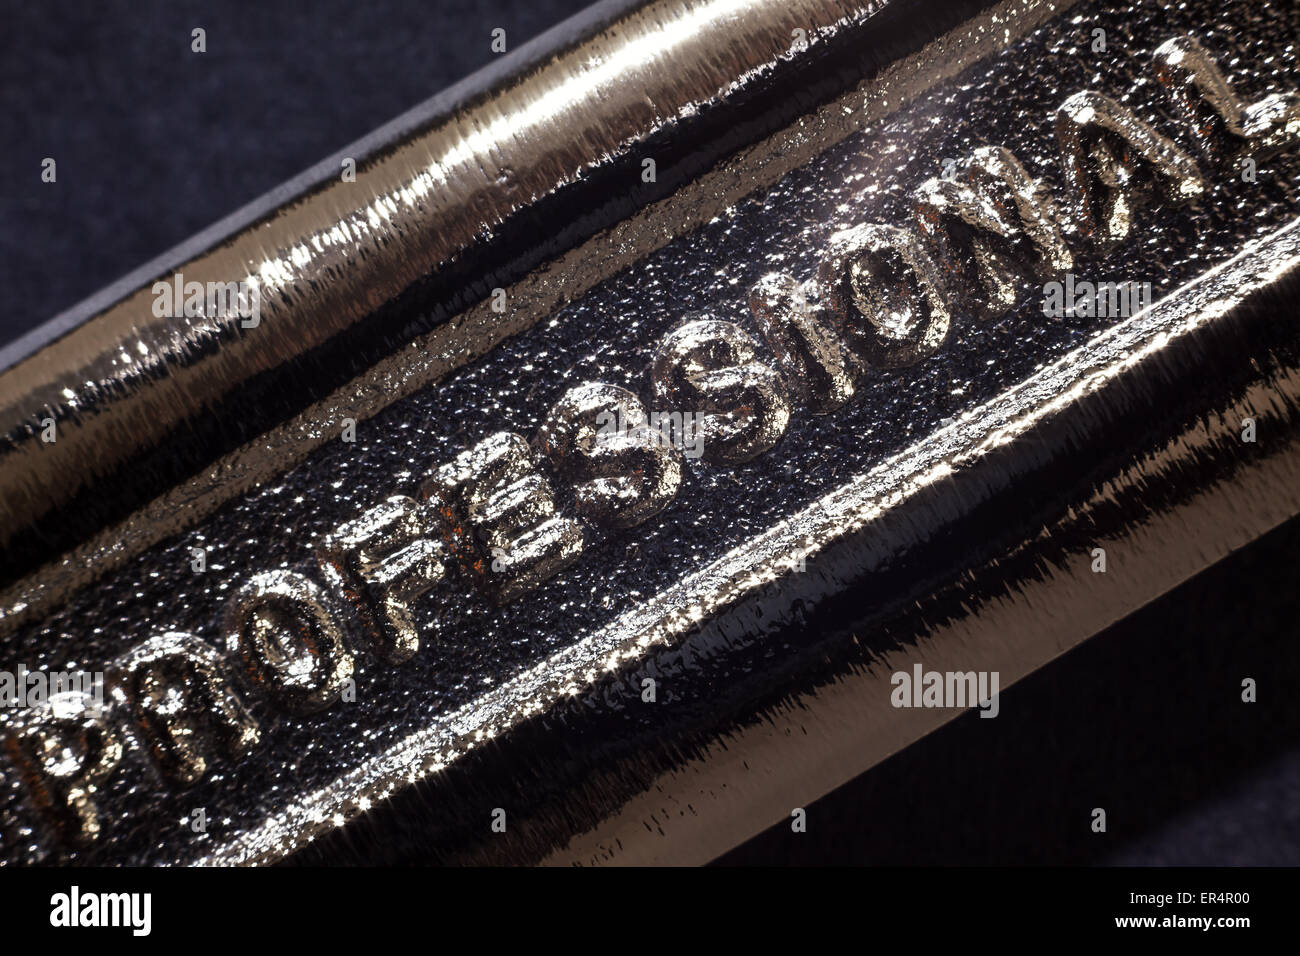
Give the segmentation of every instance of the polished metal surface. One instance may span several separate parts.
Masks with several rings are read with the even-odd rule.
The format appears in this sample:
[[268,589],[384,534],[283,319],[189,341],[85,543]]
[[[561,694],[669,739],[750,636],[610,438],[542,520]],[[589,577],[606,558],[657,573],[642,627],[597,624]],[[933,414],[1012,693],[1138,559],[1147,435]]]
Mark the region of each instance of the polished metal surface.
[[[412,339],[346,384],[232,453],[223,451],[205,471],[12,584],[4,597],[4,657],[31,667],[107,669],[112,687],[106,712],[62,718],[43,712],[8,721],[1,846],[8,861],[243,863],[343,855],[373,827],[387,837],[374,854],[462,862],[705,862],[936,727],[953,713],[890,707],[890,672],[922,659],[930,669],[1000,672],[1004,687],[1300,510],[1300,336],[1289,316],[1300,260],[1300,71],[1296,12],[1240,3],[1221,7],[1010,2],[955,14],[922,38],[876,7],[748,2],[638,8],[509,87],[374,162],[374,178],[328,187],[182,271],[264,280],[262,323],[188,359],[162,342],[179,328],[140,320],[144,291],[3,375],[17,409],[129,340],[165,369],[155,378],[132,358],[128,392],[43,446],[33,427],[11,445],[2,480],[53,509],[72,492],[49,448],[75,462],[123,425],[144,445],[262,373],[293,383],[289,363],[381,315]],[[568,233],[495,296],[428,326],[439,268],[551,194],[610,195],[600,164],[621,154],[621,189],[632,190],[668,145],[709,161]],[[694,116],[728,117],[750,137],[699,147]],[[1093,574],[1096,547],[1126,571]],[[468,287],[487,293],[490,255]]]

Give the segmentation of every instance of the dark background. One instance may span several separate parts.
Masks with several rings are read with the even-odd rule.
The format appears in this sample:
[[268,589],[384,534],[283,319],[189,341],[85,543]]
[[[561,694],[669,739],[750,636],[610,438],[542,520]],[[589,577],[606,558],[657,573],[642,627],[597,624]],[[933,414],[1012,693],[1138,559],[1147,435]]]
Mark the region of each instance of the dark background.
[[[511,50],[588,5],[582,0],[532,0],[526,3],[406,0],[219,2],[197,0],[4,3],[0,3],[0,172],[0,251],[6,300],[0,312],[0,344],[6,343],[495,59],[490,47],[492,29],[503,28]],[[41,162],[47,156],[57,161],[57,183],[41,183]],[[191,52],[191,30],[205,29],[207,53]]]
[[[321,3],[126,2],[2,4],[0,43],[0,253],[6,297],[0,315],[2,345],[492,60],[490,31],[502,26],[512,49],[585,6],[582,0],[538,0],[524,4],[456,0]],[[809,808],[809,831],[796,836],[782,823],[729,854],[722,863],[1058,863],[1294,865],[1300,863],[1300,703],[1282,696],[1300,677],[1296,561],[1300,523],[1291,523],[1005,692],[996,722],[967,714]],[[1095,805],[1107,807],[1110,832],[1095,836],[1087,827]],[[1240,703],[1240,681],[1247,675],[1259,681],[1259,703]],[[41,160],[57,159],[57,184],[40,182]],[[190,52],[192,28],[206,29],[207,53]]]

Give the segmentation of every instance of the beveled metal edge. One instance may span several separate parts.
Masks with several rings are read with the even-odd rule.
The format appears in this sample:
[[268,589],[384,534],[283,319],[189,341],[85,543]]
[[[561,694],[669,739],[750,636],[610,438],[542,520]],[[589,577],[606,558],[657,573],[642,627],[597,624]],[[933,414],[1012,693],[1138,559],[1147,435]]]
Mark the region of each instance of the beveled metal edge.
[[642,4],[647,0],[600,0],[515,49],[495,58],[492,62],[276,186],[182,242],[160,254],[14,340],[0,346],[0,374],[113,307],[161,275],[169,274],[272,216],[281,207],[302,198],[336,178],[345,157],[362,164],[389,148],[393,143],[419,134],[474,100],[540,66],[547,59]]

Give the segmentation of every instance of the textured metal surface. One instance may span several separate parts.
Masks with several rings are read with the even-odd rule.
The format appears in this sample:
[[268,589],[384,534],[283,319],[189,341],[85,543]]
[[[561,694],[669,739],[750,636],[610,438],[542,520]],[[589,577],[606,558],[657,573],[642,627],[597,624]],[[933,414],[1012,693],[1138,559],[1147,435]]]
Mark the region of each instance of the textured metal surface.
[[[72,806],[74,831],[94,801],[97,833],[61,841],[11,764],[4,779],[4,849],[8,860],[239,862],[275,860],[390,796],[376,822],[443,860],[706,860],[939,724],[940,714],[889,708],[889,671],[920,657],[932,668],[1001,670],[1005,685],[1300,509],[1295,417],[1300,343],[1288,310],[1300,257],[1297,155],[1286,139],[1287,102],[1207,141],[1188,135],[1166,39],[1193,32],[1248,105],[1298,88],[1296,12],[1252,6],[1117,9],[1023,3],[977,18],[702,178],[711,190],[735,181],[727,207],[655,251],[641,245],[626,268],[422,392],[399,386],[357,425],[357,442],[327,441],[277,478],[257,481],[201,522],[131,557],[48,615],[11,596],[4,655],[27,666],[100,668],[154,635],[188,633],[240,664],[235,705],[207,733],[220,741],[210,765],[154,759],[122,693],[111,724],[127,745]],[[762,414],[706,424],[703,456],[654,473],[634,529],[598,473],[571,469],[548,427],[601,406],[686,407],[708,421],[710,395],[753,388],[741,404]],[[257,577],[305,621],[332,683],[355,677],[356,699],[299,700],[256,652],[281,611],[246,607],[240,594]],[[497,469],[515,483],[546,475],[554,495],[521,499],[561,560],[512,566],[466,524],[518,521],[517,507],[473,486],[475,469]],[[1066,263],[1079,277],[1151,283],[1155,305],[1131,317],[1043,316],[1043,282]],[[1011,198],[986,221],[1002,239],[947,258],[935,224],[963,205],[947,169],[1010,182]],[[403,558],[400,608],[347,599],[374,618],[322,611],[320,555],[340,580],[376,581],[387,561],[425,540],[424,559],[450,552],[444,573]],[[807,301],[835,339],[772,336]],[[1095,136],[1095,115],[1146,147],[1147,167]],[[1090,576],[1087,555],[1099,541],[1128,563],[1125,575]],[[1224,143],[1259,152],[1259,178],[1246,183]],[[401,521],[425,506],[445,520],[446,539]],[[922,279],[909,290],[888,283],[894,255]],[[300,427],[334,434],[339,419],[315,407]],[[338,541],[383,541],[350,565]],[[495,807],[512,815],[509,838],[488,830]],[[754,369],[729,381],[708,379],[708,365]],[[1258,419],[1260,442],[1241,444],[1242,418]],[[641,703],[643,677],[660,682],[658,701]],[[341,851],[364,825],[311,852]],[[987,147],[1005,147],[1027,174],[1020,175]],[[571,274],[562,265],[539,282],[563,287]],[[191,570],[192,549],[208,548],[207,571]],[[1106,30],[1108,53],[1090,50],[1093,28]],[[202,834],[187,823],[199,807],[210,823]],[[819,356],[824,375],[800,375]],[[629,234],[653,230],[644,213]]]
[[[538,289],[544,304],[517,307],[483,327],[447,321],[490,292],[704,170],[755,132],[739,105],[778,82],[795,83],[814,65],[833,75],[846,27],[858,25],[880,5],[872,3],[642,3],[618,17],[595,16],[585,34],[538,65],[525,58],[516,74],[382,149],[359,154],[356,181],[342,181],[337,172],[222,242],[161,274],[181,273],[188,284],[247,282],[261,305],[256,326],[236,315],[159,316],[151,280],[0,374],[0,489],[0,540],[7,548],[3,577],[13,577],[12,551],[70,545],[68,523],[122,518],[107,502],[138,504],[190,473],[213,444],[227,452],[337,387],[420,332],[437,327],[436,355],[409,355],[382,379],[383,394],[356,389],[344,399],[353,416],[370,416],[398,391],[408,392],[478,355],[564,298]],[[207,494],[222,499],[270,471],[247,453]],[[299,429],[276,442],[277,457],[299,458],[321,439],[317,431]],[[639,182],[639,156],[654,154],[664,172],[652,185]],[[790,53],[795,26],[821,41],[797,58]],[[725,130],[707,106],[724,99],[733,107]],[[45,421],[58,425],[58,442],[42,442]],[[803,84],[808,102],[818,99],[816,84]]]
[[[133,342],[58,358],[47,348],[1,375],[7,417],[5,480],[13,482],[11,523],[0,578],[5,581],[77,543],[38,576],[0,594],[0,618],[20,621],[65,598],[102,568],[117,564],[296,462],[331,436],[321,423],[370,416],[396,398],[430,384],[692,226],[698,225],[856,129],[997,47],[994,31],[968,33],[918,59],[910,57],[947,26],[962,23],[981,2],[936,4],[926,30],[917,32],[907,13],[888,8],[873,15],[869,30],[849,29],[876,8],[870,3],[835,21],[833,4],[806,22],[832,21],[796,53],[793,32],[769,25],[772,35],[744,55],[767,63],[724,81],[727,109],[700,110],[689,102],[687,87],[672,87],[653,115],[612,152],[603,125],[581,146],[582,174],[564,189],[534,195],[515,221],[492,230],[459,260],[457,278],[434,273],[390,302],[383,294],[354,330],[312,350],[313,337],[285,340],[250,364],[235,362],[211,383],[226,398],[191,405],[188,393],[160,403],[149,397],[186,378],[193,362],[224,362],[224,354],[184,335],[185,323],[168,319],[171,347]],[[608,59],[600,44],[627,44],[628,80],[662,66],[663,33],[685,40],[650,9],[632,26],[603,13],[572,33],[588,38],[542,73],[523,70],[534,86],[567,88]],[[867,75],[875,91],[848,110],[821,108],[775,151],[763,137]],[[336,226],[336,209],[318,205],[315,216],[300,216],[282,230],[278,256]],[[538,150],[569,148],[573,129],[555,120],[535,140],[513,138],[506,150],[523,164]],[[300,196],[285,202],[218,244],[263,247],[265,224],[299,208]],[[382,155],[409,142],[412,124],[398,122],[390,139],[359,145],[357,156]],[[77,335],[111,339],[110,320],[131,324],[117,309],[89,316]],[[129,301],[148,310],[138,321],[152,325],[151,276],[143,273]],[[137,388],[77,371],[89,362],[121,369]],[[510,308],[499,314],[481,301],[499,281],[507,289]],[[427,111],[434,147],[446,137],[438,121],[459,99]],[[313,325],[320,320],[316,301],[284,303]],[[178,254],[162,274],[178,269],[191,281],[204,277]],[[295,294],[340,278],[328,273],[302,277]],[[230,333],[266,332],[276,302],[264,301],[267,322],[249,331],[232,322]],[[642,181],[643,156],[660,163],[655,183]],[[48,376],[71,376],[63,387],[86,400],[73,405]],[[51,445],[39,440],[51,416],[63,440]],[[481,194],[515,202],[507,180]],[[357,254],[342,275],[370,269],[371,258]],[[723,45],[735,35],[728,14],[719,14]],[[1018,28],[1038,14],[1007,8]],[[70,335],[53,345],[65,353],[79,340]],[[475,143],[486,154],[501,149],[483,137]],[[763,9],[780,24],[788,13]],[[98,536],[83,544],[88,533],[108,524]],[[312,401],[306,413],[283,420]]]

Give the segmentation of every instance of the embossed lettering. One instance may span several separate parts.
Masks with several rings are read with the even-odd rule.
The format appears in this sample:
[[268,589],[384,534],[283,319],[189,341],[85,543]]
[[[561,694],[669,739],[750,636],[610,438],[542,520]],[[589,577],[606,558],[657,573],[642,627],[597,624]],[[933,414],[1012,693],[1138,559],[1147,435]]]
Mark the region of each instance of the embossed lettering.
[[541,583],[577,559],[583,547],[582,529],[575,521],[557,515],[553,490],[548,480],[537,472],[531,449],[521,436],[506,431],[492,435],[441,468],[422,490],[438,513],[448,546],[484,590],[497,601],[504,604]]
[[253,680],[267,688],[278,705],[293,713],[309,713],[334,703],[355,670],[352,655],[344,643],[342,630],[331,609],[327,595],[316,582],[294,571],[260,572],[232,597],[226,609],[225,628],[228,642],[237,647]]
[[432,514],[412,497],[397,495],[338,528],[318,551],[318,560],[327,578],[355,608],[371,648],[384,661],[396,664],[409,659],[419,649],[419,637],[411,617],[411,604],[443,579],[445,547],[431,528]]
[[818,272],[827,312],[856,353],[876,366],[895,367],[910,365],[936,352],[947,336],[951,318],[935,265],[914,234],[896,227],[871,224],[844,230],[833,235]]
[[[631,528],[663,510],[674,499],[681,482],[681,456],[650,427],[645,407],[631,391],[612,385],[589,383],[568,390],[547,415],[533,444],[573,486],[577,514],[595,525],[613,528]],[[634,423],[628,430],[600,428],[602,417],[614,417],[617,421]]]
[[120,670],[122,687],[131,713],[163,775],[180,786],[190,786],[202,778],[218,751],[236,759],[250,753],[259,744],[260,730],[234,691],[224,661],[215,649],[190,633],[171,632],[153,637],[133,649],[115,670]]
[[1175,204],[1200,196],[1205,188],[1200,172],[1191,157],[1139,119],[1129,109],[1103,95],[1089,91],[1072,95],[1057,111],[1056,126],[1066,190],[1076,216],[1076,229],[1082,236],[1104,248],[1127,238],[1132,231],[1134,211],[1158,190]]
[[853,396],[855,389],[852,358],[841,339],[819,319],[819,311],[809,300],[808,291],[787,275],[772,273],[759,280],[749,292],[749,305],[756,324],[775,357],[791,394],[816,414],[825,414],[841,406]]
[[739,326],[729,322],[707,319],[690,321],[667,335],[654,355],[651,372],[656,399],[663,407],[700,410],[704,458],[713,463],[736,464],[748,461],[772,447],[784,433],[789,420],[790,408],[784,383],[774,369],[756,359],[756,344]]

